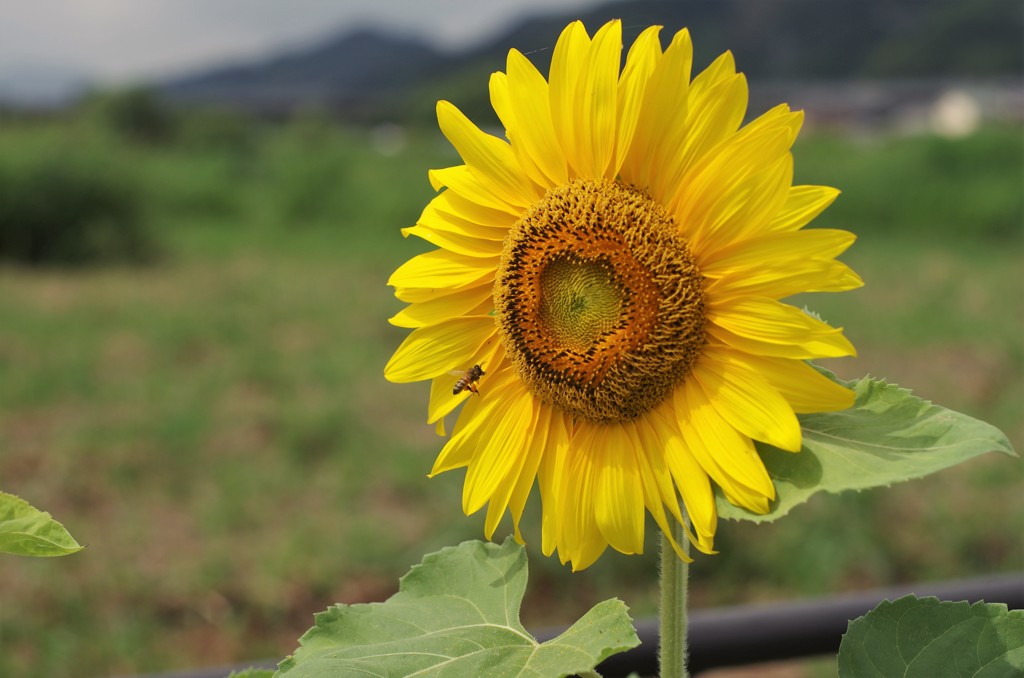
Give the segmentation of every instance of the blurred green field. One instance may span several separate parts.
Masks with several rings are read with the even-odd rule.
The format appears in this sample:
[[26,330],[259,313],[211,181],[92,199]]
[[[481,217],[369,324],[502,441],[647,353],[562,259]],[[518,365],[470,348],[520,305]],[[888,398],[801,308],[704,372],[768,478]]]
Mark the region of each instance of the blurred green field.
[[[55,678],[124,675],[282,657],[328,603],[382,600],[397,588],[397,577],[429,551],[482,535],[482,516],[462,517],[460,473],[425,479],[441,442],[425,424],[426,386],[385,383],[382,367],[405,333],[385,322],[399,307],[384,284],[390,271],[425,245],[400,238],[431,194],[425,170],[458,162],[436,131],[342,130],[313,115],[278,127],[255,125],[225,115],[186,119],[169,138],[131,139],[85,115],[58,121],[8,121],[0,125],[0,180],[39,166],[41,154],[102,173],[133,196],[129,217],[152,240],[143,261],[89,266],[0,265],[0,486],[55,514],[88,549],[71,557],[45,561],[0,557],[0,675]],[[845,258],[868,282],[861,291],[799,299],[848,332],[861,355],[827,365],[843,376],[882,375],[929,399],[993,422],[1024,449],[1021,247],[1024,146],[1020,129],[989,129],[963,140],[916,137],[861,139],[809,135],[796,148],[798,181],[839,185],[845,193],[817,224],[850,228],[861,238]],[[1020,570],[1024,560],[1021,462],[994,456],[888,490],[816,499],[775,525],[721,524],[717,556],[700,557],[692,570],[692,602],[699,607],[831,594],[879,585]],[[536,497],[526,518],[533,574],[523,621],[530,627],[567,623],[602,598],[620,596],[639,617],[656,612],[656,541],[652,529],[645,557],[609,554],[576,576],[539,554]],[[19,185],[47,201],[45,185]]]

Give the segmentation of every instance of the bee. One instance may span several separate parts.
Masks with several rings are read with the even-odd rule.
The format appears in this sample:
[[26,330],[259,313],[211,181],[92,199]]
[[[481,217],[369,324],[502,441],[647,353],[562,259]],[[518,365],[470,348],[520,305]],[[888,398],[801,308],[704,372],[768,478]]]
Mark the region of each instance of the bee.
[[457,395],[463,391],[468,390],[473,393],[479,394],[476,382],[485,374],[480,365],[475,365],[467,371],[459,370],[452,371],[450,374],[460,377],[453,387],[453,395]]

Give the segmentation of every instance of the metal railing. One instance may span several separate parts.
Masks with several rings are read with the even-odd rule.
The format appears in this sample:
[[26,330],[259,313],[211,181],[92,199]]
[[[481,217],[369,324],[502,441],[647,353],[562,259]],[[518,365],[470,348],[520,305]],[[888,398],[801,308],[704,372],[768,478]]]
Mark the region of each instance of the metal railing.
[[[1024,572],[953,581],[904,585],[870,590],[852,594],[794,602],[730,607],[691,611],[689,618],[689,665],[692,675],[711,669],[836,653],[849,621],[863,615],[884,600],[893,600],[911,593],[921,596],[937,596],[940,600],[1003,603],[1012,609],[1024,609]],[[642,644],[632,650],[610,657],[597,668],[604,678],[622,678],[632,672],[653,677],[657,672],[658,629],[656,619],[637,620],[636,627]],[[274,669],[278,661],[268,660],[239,665],[151,675],[145,678],[224,678],[232,671],[250,667]],[[560,627],[535,631],[536,639],[543,641],[554,638],[565,630]]]

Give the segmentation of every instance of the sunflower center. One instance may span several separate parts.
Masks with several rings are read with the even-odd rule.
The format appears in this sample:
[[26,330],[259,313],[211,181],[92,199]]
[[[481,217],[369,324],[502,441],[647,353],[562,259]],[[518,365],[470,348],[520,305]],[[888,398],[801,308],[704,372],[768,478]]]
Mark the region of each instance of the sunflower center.
[[554,342],[578,351],[585,351],[614,328],[620,316],[623,296],[613,277],[613,272],[605,260],[582,260],[570,253],[551,260],[540,274],[540,304],[538,312],[540,321],[547,330]]
[[687,245],[671,217],[643,191],[608,180],[576,180],[550,191],[523,214],[506,239],[495,282],[495,307],[504,344],[517,372],[537,397],[586,420],[604,423],[628,422],[658,405],[686,377],[704,345],[705,306],[702,279]]

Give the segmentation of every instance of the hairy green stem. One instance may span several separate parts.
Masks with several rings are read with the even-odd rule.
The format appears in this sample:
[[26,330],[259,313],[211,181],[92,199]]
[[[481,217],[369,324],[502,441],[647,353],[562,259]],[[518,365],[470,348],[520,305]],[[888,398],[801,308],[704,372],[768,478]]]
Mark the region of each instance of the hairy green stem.
[[[661,551],[660,574],[661,581],[659,666],[660,670],[660,678],[686,678],[688,674],[686,666],[687,640],[687,605],[688,563],[679,558],[666,535],[662,534],[660,540]],[[684,525],[673,521],[672,526],[673,536],[687,554],[689,553],[689,542]],[[688,516],[684,515],[684,521],[688,524]]]

